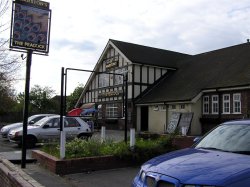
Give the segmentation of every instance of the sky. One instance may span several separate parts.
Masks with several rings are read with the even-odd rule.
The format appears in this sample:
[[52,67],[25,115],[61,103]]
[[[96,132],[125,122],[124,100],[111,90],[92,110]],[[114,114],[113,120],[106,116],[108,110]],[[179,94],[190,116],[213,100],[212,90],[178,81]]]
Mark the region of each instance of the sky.
[[[113,39],[133,43],[164,49],[193,55],[196,54],[240,44],[245,43],[250,36],[250,0],[146,0],[93,0],[89,1],[85,0],[72,0],[68,1],[64,0],[43,0],[50,3],[50,8],[52,12],[50,43],[50,50],[48,56],[37,55],[33,54],[32,59],[30,86],[39,85],[43,87],[47,86],[56,91],[60,95],[61,77],[61,71],[62,67],[92,70],[100,57],[109,39]],[[69,94],[73,92],[76,86],[87,82],[90,73],[74,71],[68,71],[67,78],[67,93]],[[24,79],[15,83],[14,87],[18,92],[24,92],[25,82],[25,69],[26,60],[23,60],[23,68],[19,71],[20,77]],[[10,11],[0,21],[10,21]],[[8,38],[10,32],[8,31],[1,36]],[[21,57],[21,53],[16,52],[12,52]]]

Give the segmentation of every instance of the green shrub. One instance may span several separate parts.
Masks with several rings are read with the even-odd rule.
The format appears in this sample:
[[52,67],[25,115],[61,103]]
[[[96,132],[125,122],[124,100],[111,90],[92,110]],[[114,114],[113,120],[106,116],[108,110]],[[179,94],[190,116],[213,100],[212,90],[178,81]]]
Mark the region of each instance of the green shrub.
[[[65,150],[66,150],[65,154],[65,158],[79,158],[83,157],[96,156],[113,155],[126,160],[132,160],[141,163],[151,158],[164,153],[174,150],[174,148],[172,145],[172,137],[160,137],[154,140],[138,138],[137,137],[135,146],[132,148],[128,147],[130,146],[124,142],[115,142],[112,140],[108,140],[102,143],[100,141],[91,139],[88,141],[80,139],[75,139],[72,141],[66,143]],[[52,144],[48,144],[43,146],[42,150],[47,153],[57,157],[59,157],[60,153],[59,145]]]

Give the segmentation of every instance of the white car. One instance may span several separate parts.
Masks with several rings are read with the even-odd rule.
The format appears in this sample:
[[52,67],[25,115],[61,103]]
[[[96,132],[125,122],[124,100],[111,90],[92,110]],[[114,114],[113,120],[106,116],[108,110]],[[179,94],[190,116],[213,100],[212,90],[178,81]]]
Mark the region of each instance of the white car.
[[[2,127],[0,132],[3,138],[8,138],[8,134],[10,130],[21,127],[23,126],[23,122],[19,122],[11,124],[10,124],[3,127]],[[36,114],[38,115],[33,115],[28,118],[28,125],[30,125],[35,123],[45,117],[54,115],[56,114]]]
[[[45,117],[36,123],[27,127],[27,137],[26,141],[27,147],[34,147],[36,143],[39,143],[53,141],[59,139],[60,139],[60,116],[55,116]],[[67,140],[68,139],[72,139],[77,138],[87,139],[92,136],[93,133],[89,125],[80,118],[78,117],[63,117],[64,121],[64,126],[63,130],[65,131]],[[8,135],[9,140],[14,143],[21,145],[22,143],[23,128],[17,128],[12,130],[11,130]]]

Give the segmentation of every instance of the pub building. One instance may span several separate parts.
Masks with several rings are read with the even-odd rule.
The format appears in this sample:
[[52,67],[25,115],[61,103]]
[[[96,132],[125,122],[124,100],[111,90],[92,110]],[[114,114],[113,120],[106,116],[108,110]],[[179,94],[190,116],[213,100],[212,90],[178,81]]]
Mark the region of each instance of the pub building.
[[128,109],[127,117],[128,123],[128,128],[132,127],[136,127],[136,111],[135,102],[136,98],[140,97],[145,90],[160,80],[162,76],[169,72],[176,70],[177,62],[190,56],[189,55],[150,47],[124,42],[110,39],[107,44],[97,63],[84,88],[84,90],[76,105],[77,107],[86,108],[85,106],[92,102],[98,110],[98,122],[99,126],[105,125],[107,129],[124,129],[124,109],[125,87],[122,75],[127,73],[127,87]]
[[250,42],[211,51],[195,55],[190,55],[172,51],[134,44],[110,39],[107,44],[86,84],[82,93],[75,106],[86,109],[93,107],[98,111],[97,116],[99,126],[106,126],[107,129],[124,129],[125,124],[124,115],[124,98],[125,91],[124,76],[127,72],[128,120],[128,128],[134,127],[137,132],[146,131],[157,133],[171,133],[176,130],[185,135],[199,135],[203,134],[223,121],[246,118],[250,117]]

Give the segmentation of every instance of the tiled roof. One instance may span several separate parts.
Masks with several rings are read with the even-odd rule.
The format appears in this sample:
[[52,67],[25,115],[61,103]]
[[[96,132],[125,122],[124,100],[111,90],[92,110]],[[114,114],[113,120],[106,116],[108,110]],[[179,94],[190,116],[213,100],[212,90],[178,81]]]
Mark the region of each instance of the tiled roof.
[[155,48],[150,47],[141,45],[124,42],[111,39],[109,40],[129,59],[132,63],[136,63],[148,65],[152,65],[171,68],[178,68],[178,61],[188,58],[190,55],[185,54],[166,50]]
[[207,89],[226,88],[243,86],[250,85],[250,43],[246,43],[238,45],[213,51],[196,55],[188,59],[183,61],[179,69],[163,78],[159,84],[155,85],[146,92],[141,98],[137,100],[137,104],[147,103],[166,102],[186,101],[190,101],[202,91]]

